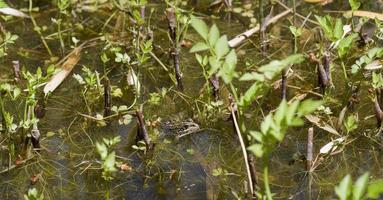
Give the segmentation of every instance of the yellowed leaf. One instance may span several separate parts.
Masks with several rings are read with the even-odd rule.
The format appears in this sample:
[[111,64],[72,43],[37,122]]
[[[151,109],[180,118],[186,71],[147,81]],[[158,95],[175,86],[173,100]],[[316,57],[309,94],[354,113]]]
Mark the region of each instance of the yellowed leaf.
[[333,0],[304,0],[305,2],[310,3],[317,3],[323,5],[325,5],[333,2]]
[[45,86],[44,89],[44,91],[45,95],[49,93],[54,91],[65,79],[70,73],[78,62],[80,58],[81,47],[77,47],[64,58],[65,61],[63,63],[61,67],[61,70],[56,73]]
[[379,13],[372,12],[368,11],[363,11],[360,10],[356,11],[348,11],[344,13],[344,17],[349,18],[352,16],[362,17],[366,17],[372,19],[377,19],[383,21],[383,14]]
[[306,115],[305,118],[312,123],[321,129],[333,134],[334,134],[339,136],[340,134],[335,130],[337,129],[335,129],[328,124],[322,121],[320,118],[313,115]]

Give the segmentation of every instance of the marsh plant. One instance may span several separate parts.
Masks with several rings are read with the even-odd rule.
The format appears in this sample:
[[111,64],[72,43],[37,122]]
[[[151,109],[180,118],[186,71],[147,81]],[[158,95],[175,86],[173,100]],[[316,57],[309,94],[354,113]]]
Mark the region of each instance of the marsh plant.
[[121,141],[121,137],[115,137],[111,139],[104,138],[101,142],[97,142],[96,145],[96,149],[101,159],[102,176],[105,180],[109,181],[113,180],[113,173],[117,171],[116,164],[116,155],[115,151],[112,150],[113,146],[114,146]]

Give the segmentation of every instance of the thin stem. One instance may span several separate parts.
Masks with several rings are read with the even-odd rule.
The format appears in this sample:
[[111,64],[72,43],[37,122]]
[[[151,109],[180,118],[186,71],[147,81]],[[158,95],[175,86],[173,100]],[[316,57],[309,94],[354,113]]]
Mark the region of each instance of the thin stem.
[[236,119],[236,115],[233,106],[231,106],[231,113],[233,120],[236,132],[238,136],[240,143],[240,144],[242,151],[243,156],[245,163],[245,165],[247,173],[249,184],[251,194],[253,195],[254,193],[253,183],[250,168],[248,162],[248,158],[245,144],[241,133]]
[[32,0],[29,0],[29,11],[31,19],[32,22],[34,26],[34,30],[38,33],[47,51],[50,56],[53,57],[53,56],[52,52],[47,43],[44,37],[41,32],[40,28],[37,24],[37,23],[34,18],[32,14],[33,5]]
[[346,68],[343,60],[341,57],[341,63],[344,75],[345,79],[348,80],[348,78]]
[[272,200],[271,190],[270,189],[268,175],[268,162],[264,163],[265,166],[264,167],[264,184],[266,196],[267,200]]

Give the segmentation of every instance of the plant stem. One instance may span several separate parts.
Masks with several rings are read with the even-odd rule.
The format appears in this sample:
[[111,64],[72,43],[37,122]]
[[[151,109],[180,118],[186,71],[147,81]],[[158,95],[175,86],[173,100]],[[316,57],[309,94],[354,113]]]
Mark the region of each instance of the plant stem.
[[[240,130],[236,119],[236,115],[232,104],[231,107],[231,113],[235,128],[237,134],[240,142],[240,144],[242,151],[243,156],[245,163],[245,165],[247,173],[249,184],[248,183],[250,190],[251,194],[254,195],[253,181],[252,178],[250,168],[249,166],[247,153],[245,144]],[[231,86],[233,85],[231,84],[230,84]]]
[[269,186],[268,171],[268,164],[267,160],[269,159],[266,159],[266,162],[264,164],[264,184],[266,196],[267,200],[272,200],[272,198],[271,191]]
[[32,14],[32,10],[33,6],[32,0],[29,0],[29,11],[31,19],[32,22],[34,26],[34,30],[38,33],[47,51],[50,56],[50,57],[54,57],[53,56],[52,52],[47,43],[44,37],[41,32],[40,28],[37,24],[37,23],[34,18]]
[[344,75],[345,79],[348,80],[348,78],[346,68],[343,60],[341,57],[341,63]]

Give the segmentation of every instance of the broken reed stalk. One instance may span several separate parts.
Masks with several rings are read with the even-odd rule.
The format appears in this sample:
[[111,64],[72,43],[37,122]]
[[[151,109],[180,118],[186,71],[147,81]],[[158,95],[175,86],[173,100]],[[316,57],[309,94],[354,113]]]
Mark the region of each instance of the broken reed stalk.
[[14,80],[17,82],[21,81],[20,80],[20,76],[21,78],[20,73],[20,65],[19,61],[15,60],[17,61],[12,61],[13,68],[14,74]]
[[383,118],[383,112],[379,103],[378,98],[378,97],[379,92],[377,91],[381,89],[375,89],[376,91],[376,97],[375,97],[373,102],[374,104],[375,118],[376,116],[377,124],[378,128],[381,127]]
[[331,84],[331,68],[330,70],[331,63],[331,59],[330,54],[331,56],[330,52],[326,51],[323,56],[322,61],[326,75],[328,83],[329,84]]
[[142,138],[144,141],[148,151],[152,149],[151,140],[148,134],[145,124],[144,117],[141,111],[137,110],[136,111],[136,116],[138,120],[139,124],[139,133],[138,138]]
[[311,172],[312,165],[313,159],[313,139],[314,131],[313,127],[311,127],[308,129],[308,133],[307,148],[307,161],[306,170],[309,172]]
[[[229,46],[233,48],[236,47],[249,37],[254,34],[261,30],[260,29],[260,24],[257,24],[255,27],[246,31],[245,32],[238,35],[231,40],[229,42]],[[266,26],[266,27],[276,22],[280,19],[286,16],[293,11],[292,8],[290,8],[285,11],[273,17],[269,20],[267,22],[264,26]]]
[[282,95],[281,94],[282,101],[283,99],[287,100],[287,77],[288,69],[284,69],[282,72],[281,87],[282,93],[281,91]]
[[318,83],[322,90],[324,91],[324,90],[329,84],[329,77],[326,75],[329,74],[329,68],[328,71],[327,71],[320,60],[316,57],[314,53],[310,53],[309,56],[312,62],[313,62],[317,65]]
[[173,45],[171,53],[175,70],[175,72],[178,88],[182,91],[183,91],[182,74],[180,67],[179,45],[179,42],[177,36],[177,19],[176,17],[174,8],[168,8],[166,11],[166,15],[168,22],[169,34]]
[[41,149],[40,142],[40,137],[41,135],[37,125],[37,122],[33,124],[33,127],[31,131],[30,137],[33,147],[36,151],[39,151],[40,147]]
[[111,106],[112,108],[111,101],[111,91],[110,82],[108,78],[106,78],[103,83],[104,91],[104,117],[108,117],[111,113]]
[[249,184],[250,192],[253,197],[255,197],[254,187],[255,181],[253,181],[253,177],[256,177],[256,171],[253,171],[252,173],[252,169],[255,170],[254,164],[253,164],[251,168],[250,167],[250,163],[254,163],[254,161],[254,159],[250,160],[247,154],[246,146],[243,139],[237,120],[236,113],[236,107],[235,103],[231,100],[230,109],[233,122],[235,130],[239,139],[240,144],[242,152],[244,158],[247,175],[248,180]]

